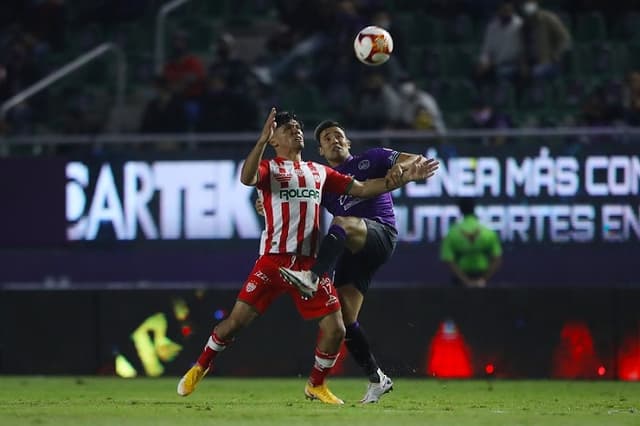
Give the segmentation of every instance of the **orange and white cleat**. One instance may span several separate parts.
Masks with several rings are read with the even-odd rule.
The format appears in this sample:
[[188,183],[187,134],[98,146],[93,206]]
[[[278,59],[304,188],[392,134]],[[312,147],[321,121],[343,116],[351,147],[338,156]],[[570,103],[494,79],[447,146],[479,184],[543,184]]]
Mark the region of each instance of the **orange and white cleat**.
[[344,401],[339,398],[330,391],[326,383],[318,386],[313,386],[307,382],[304,389],[305,395],[308,399],[314,400],[318,400],[324,403],[329,404],[335,404],[337,405],[344,404]]
[[195,389],[197,385],[207,373],[209,369],[205,369],[197,363],[188,370],[178,383],[177,390],[178,395],[183,396],[187,396],[191,394]]

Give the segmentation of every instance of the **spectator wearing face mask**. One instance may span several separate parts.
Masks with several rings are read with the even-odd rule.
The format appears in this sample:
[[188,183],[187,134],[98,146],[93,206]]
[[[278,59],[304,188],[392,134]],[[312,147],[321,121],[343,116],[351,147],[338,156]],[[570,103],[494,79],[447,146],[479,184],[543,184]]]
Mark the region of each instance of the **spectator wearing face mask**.
[[445,134],[446,128],[442,115],[435,98],[427,92],[418,88],[415,81],[409,78],[404,78],[399,85],[400,103],[399,119],[402,127],[423,130],[432,130],[439,134]]
[[356,97],[353,120],[359,129],[374,130],[393,128],[399,119],[398,115],[400,104],[400,97],[398,93],[391,84],[389,84],[382,73],[377,71],[371,71],[369,74],[364,76],[360,87]]
[[558,74],[560,66],[565,54],[571,47],[571,36],[559,17],[555,13],[540,8],[538,2],[534,0],[527,0],[522,3],[523,23],[522,30],[523,58],[522,71],[525,78],[540,79],[554,77]]
[[477,69],[478,80],[483,83],[489,81],[512,78],[517,72],[521,60],[522,48],[521,38],[522,20],[515,12],[513,1],[506,0],[501,2],[494,17],[489,23],[486,30]]
[[[484,99],[480,98],[474,101],[470,115],[470,120],[467,124],[467,127],[472,129],[487,130],[491,130],[508,129],[513,127],[513,123],[511,117],[495,108],[491,103]],[[484,141],[487,143],[498,145],[505,142],[504,136],[500,135],[496,135]]]

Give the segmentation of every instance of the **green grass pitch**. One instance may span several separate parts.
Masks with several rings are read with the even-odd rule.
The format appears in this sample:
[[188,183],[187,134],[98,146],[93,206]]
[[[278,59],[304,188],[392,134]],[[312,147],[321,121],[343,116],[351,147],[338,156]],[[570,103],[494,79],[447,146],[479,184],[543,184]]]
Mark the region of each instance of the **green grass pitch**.
[[364,394],[365,379],[330,379],[330,388],[347,403],[343,406],[330,406],[304,399],[302,391],[305,379],[242,379],[206,377],[194,394],[185,398],[175,395],[177,378],[145,379],[128,379],[89,377],[14,377],[0,376],[0,425],[274,425],[368,425],[403,426],[424,425],[640,425],[640,383],[619,382],[509,381],[441,381],[433,379],[396,379],[394,391],[384,397],[379,404],[361,405],[357,401]]

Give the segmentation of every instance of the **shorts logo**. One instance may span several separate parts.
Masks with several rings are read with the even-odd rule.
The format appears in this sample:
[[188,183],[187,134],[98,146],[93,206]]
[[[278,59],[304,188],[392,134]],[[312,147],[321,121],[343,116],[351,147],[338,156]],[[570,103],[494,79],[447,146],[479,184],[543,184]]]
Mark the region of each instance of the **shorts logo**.
[[329,295],[329,297],[326,303],[325,302],[325,306],[329,307],[330,306],[335,304],[338,303],[338,299],[337,297],[333,295]]
[[370,167],[370,163],[369,160],[366,159],[361,161],[358,164],[358,169],[361,170],[365,170],[369,168]]
[[266,283],[267,282],[269,282],[269,279],[267,275],[261,271],[257,271],[254,275],[261,280]]
[[249,293],[254,291],[257,287],[257,283],[253,282],[254,281],[249,281],[246,285],[245,290]]

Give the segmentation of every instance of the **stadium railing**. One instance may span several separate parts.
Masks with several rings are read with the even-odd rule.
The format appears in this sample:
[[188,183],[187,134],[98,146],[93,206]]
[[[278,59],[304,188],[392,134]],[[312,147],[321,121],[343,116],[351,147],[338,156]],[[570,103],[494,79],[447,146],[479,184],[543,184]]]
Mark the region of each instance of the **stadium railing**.
[[[572,138],[577,141],[588,142],[591,138],[606,137],[621,142],[640,142],[640,127],[621,127],[569,127],[547,128],[528,128],[493,130],[460,129],[441,134],[425,131],[402,130],[366,131],[348,131],[351,141],[376,143],[382,145],[394,141],[439,143],[444,142],[459,142],[480,143],[490,141],[495,138],[523,141],[538,138],[537,142],[545,142],[558,138]],[[102,146],[127,144],[139,145],[158,144],[175,142],[186,143],[192,146],[204,145],[253,144],[259,136],[259,132],[229,132],[227,133],[188,133],[166,134],[135,134],[107,133],[76,135],[50,134],[46,135],[19,135],[0,138],[0,155],[9,155],[12,147],[36,146],[79,145],[85,146],[96,145]]]
[[155,56],[155,62],[154,67],[157,74],[161,74],[165,61],[165,22],[167,15],[176,9],[190,1],[191,0],[174,0],[163,5],[159,10],[156,16],[155,39],[155,44],[154,48]]

